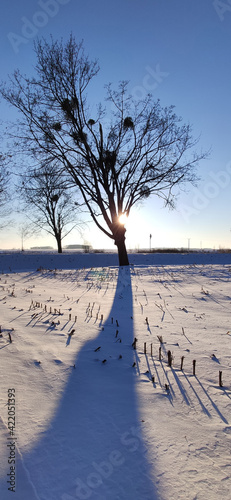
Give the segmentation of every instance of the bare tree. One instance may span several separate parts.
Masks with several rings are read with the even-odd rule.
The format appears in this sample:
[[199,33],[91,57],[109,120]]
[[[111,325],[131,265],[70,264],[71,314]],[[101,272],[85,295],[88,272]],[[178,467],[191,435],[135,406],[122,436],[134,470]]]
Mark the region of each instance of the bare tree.
[[73,200],[70,192],[67,188],[67,183],[58,170],[55,165],[44,165],[42,168],[29,171],[23,175],[23,179],[20,186],[20,204],[26,208],[30,222],[30,227],[36,228],[44,230],[56,238],[58,253],[62,253],[62,241],[76,226],[80,227],[80,221],[76,222],[78,219],[77,214],[80,210],[79,205]]
[[32,234],[32,228],[30,224],[27,219],[27,221],[25,222],[20,224],[18,232],[20,236],[21,240],[21,251],[24,252],[24,244],[25,240],[31,236]]
[[50,43],[44,40],[36,41],[35,48],[37,62],[35,78],[25,78],[17,70],[11,79],[11,87],[2,86],[1,93],[6,100],[21,112],[22,121],[18,135],[28,149],[35,155],[57,160],[66,174],[78,188],[94,222],[109,238],[113,239],[118,249],[119,265],[129,265],[125,242],[125,228],[119,217],[123,214],[129,215],[131,207],[153,194],[163,198],[166,204],[171,204],[173,200],[173,188],[187,182],[195,181],[195,165],[206,155],[194,152],[193,148],[197,143],[192,136],[191,126],[182,124],[181,119],[177,117],[172,106],[164,108],[149,95],[145,100],[137,103],[127,94],[127,82],[121,82],[117,91],[108,84],[106,99],[109,103],[104,110],[99,106],[92,116],[86,94],[88,86],[99,70],[98,63],[85,56],[82,44],[78,44],[72,35],[66,44],[51,39]]
[[0,220],[1,218],[0,224],[0,228],[2,228],[6,226],[9,222],[7,219],[8,214],[9,216],[9,212],[7,209],[7,204],[8,204],[10,200],[9,185],[10,179],[9,170],[8,168],[10,159],[7,155],[0,154]]
[[7,196],[8,178],[8,172],[2,162],[4,162],[4,158],[1,154],[0,157],[0,206],[4,206],[7,200]]

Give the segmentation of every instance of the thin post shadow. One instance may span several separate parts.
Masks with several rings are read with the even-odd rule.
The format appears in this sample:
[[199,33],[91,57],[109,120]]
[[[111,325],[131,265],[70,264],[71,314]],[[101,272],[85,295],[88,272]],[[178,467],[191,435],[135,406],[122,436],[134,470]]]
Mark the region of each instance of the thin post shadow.
[[226,396],[230,399],[231,399],[231,394],[227,392],[226,388],[224,387],[226,386],[221,386],[223,387],[217,387],[221,390],[223,391],[221,392],[224,392]]
[[[30,325],[33,327],[39,322],[43,319],[43,320],[48,316],[47,314],[44,318],[43,315],[44,317],[44,313],[42,310],[41,312],[35,313],[33,314],[31,318],[26,325],[26,327]],[[33,324],[33,325],[30,324],[34,323]]]
[[67,341],[66,342],[66,346],[69,346],[71,341],[71,335],[68,335]]
[[209,395],[200,381],[196,375],[195,377],[198,383],[207,397],[213,407],[221,419],[224,423],[228,424],[228,422],[225,417],[224,417],[220,411],[217,406]]
[[192,345],[192,343],[185,333],[185,331],[183,334],[187,341]]
[[148,369],[149,374],[149,378],[153,383],[154,388],[156,387],[155,378],[152,373],[152,372],[149,361],[148,356],[149,355],[145,354],[146,361]]
[[147,365],[148,370],[150,374],[151,377],[152,375],[151,370],[148,358],[148,355],[146,354],[145,353],[145,357]]
[[19,318],[23,316],[28,314],[28,310],[27,310],[23,312],[11,320],[10,319],[10,323],[11,323],[18,320]]
[[[117,285],[112,308],[97,337],[86,343],[78,354],[62,398],[47,431],[43,435],[41,439],[28,454],[23,457],[25,465],[29,472],[30,479],[36,490],[39,498],[50,498],[48,500],[85,498],[114,500],[118,499],[139,498],[143,500],[158,500],[158,494],[151,478],[151,470],[142,436],[141,423],[135,387],[136,376],[132,367],[134,361],[133,338],[133,310],[130,268],[119,268]],[[119,327],[111,323],[111,317],[118,320]],[[116,338],[116,330],[120,331]],[[119,336],[121,342],[117,341]]]
[[151,336],[152,332],[153,331],[151,331],[149,323],[145,323],[147,324],[147,330],[150,334]]
[[161,359],[160,363],[166,379],[168,383],[169,391],[169,400],[173,407],[173,399],[175,396],[175,392],[169,379],[168,373],[165,369],[163,361]]
[[1,347],[0,348],[1,349],[2,349],[10,345],[11,343],[9,341],[8,343]]
[[158,370],[157,371],[157,367],[154,359],[152,355],[152,359],[153,365],[155,370],[159,385],[161,386],[161,382]]
[[70,323],[70,320],[67,320],[65,324],[62,326],[61,331],[65,330],[66,326]]
[[168,373],[165,368],[164,365],[163,361],[161,359],[160,363],[166,379],[167,380],[170,392],[172,395],[172,397],[171,400],[174,396],[175,398],[175,392],[169,379]]
[[178,376],[177,375],[176,371],[172,368],[172,373],[178,386],[181,393],[187,405],[190,406],[190,404],[191,404],[187,394],[187,392],[180,380]]
[[182,371],[182,372],[188,383],[190,387],[194,393],[204,413],[210,418],[211,418],[211,414],[210,413],[204,405],[196,391],[190,381],[188,377],[184,371]]
[[136,349],[134,349],[134,354],[136,366],[136,369],[139,376],[140,374],[140,367],[139,369],[140,358]]

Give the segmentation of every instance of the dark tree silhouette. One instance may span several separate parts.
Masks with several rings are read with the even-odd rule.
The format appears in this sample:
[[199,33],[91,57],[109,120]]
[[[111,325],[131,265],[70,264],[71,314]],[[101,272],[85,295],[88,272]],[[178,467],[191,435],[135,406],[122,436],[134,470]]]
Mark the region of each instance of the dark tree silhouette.
[[67,188],[66,182],[55,165],[45,165],[38,169],[34,169],[23,175],[23,179],[20,185],[20,205],[23,206],[28,215],[30,223],[30,227],[44,230],[56,238],[58,253],[62,253],[62,241],[76,226],[80,226],[80,220],[77,224],[77,214],[80,210],[79,205],[73,201],[70,191]]
[[0,153],[0,206],[2,206],[6,203],[7,199],[7,190],[9,178],[9,174],[5,167],[3,163],[4,162],[4,158]]
[[127,94],[127,82],[121,82],[117,90],[113,90],[111,85],[107,86],[106,104],[104,110],[100,104],[95,112],[91,114],[86,92],[89,84],[100,70],[97,61],[90,61],[84,53],[82,43],[77,44],[73,36],[66,42],[40,40],[35,43],[35,51],[37,58],[35,78],[24,77],[17,70],[11,78],[11,85],[1,88],[2,96],[20,111],[22,119],[18,133],[26,148],[39,158],[43,157],[58,161],[62,169],[78,188],[94,222],[109,238],[113,239],[118,249],[119,265],[129,265],[125,242],[125,226],[118,221],[122,213],[129,215],[131,208],[140,201],[154,194],[164,199],[166,204],[172,204],[174,186],[187,182],[195,181],[195,165],[206,155],[193,151],[197,141],[193,139],[190,125],[182,124],[181,119],[176,116],[173,106],[162,108],[159,101],[154,101],[149,94],[145,100],[137,103]]
[[9,224],[9,220],[7,220],[7,216],[9,215],[9,210],[7,210],[7,206],[10,201],[10,191],[9,187],[10,181],[9,167],[10,157],[11,156],[7,155],[0,154],[0,228],[2,228]]

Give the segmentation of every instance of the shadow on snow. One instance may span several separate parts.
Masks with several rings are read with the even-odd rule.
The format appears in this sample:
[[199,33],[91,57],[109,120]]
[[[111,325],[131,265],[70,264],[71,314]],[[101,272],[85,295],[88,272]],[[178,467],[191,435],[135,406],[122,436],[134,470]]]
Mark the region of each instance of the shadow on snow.
[[141,424],[135,387],[136,376],[132,367],[134,360],[134,352],[132,348],[133,336],[133,312],[130,268],[119,268],[117,286],[112,307],[108,318],[101,327],[98,337],[86,343],[79,353],[61,401],[55,415],[43,437],[31,452],[24,457],[24,463],[35,490],[35,496],[40,500],[74,500],[78,499],[121,500],[157,500],[158,496],[151,478],[151,471],[146,448],[142,438]]

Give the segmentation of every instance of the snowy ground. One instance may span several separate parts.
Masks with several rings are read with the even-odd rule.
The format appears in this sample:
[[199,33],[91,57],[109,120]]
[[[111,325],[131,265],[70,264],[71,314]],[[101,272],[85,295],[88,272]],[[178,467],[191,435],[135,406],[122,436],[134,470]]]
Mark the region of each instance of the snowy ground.
[[[231,284],[231,256],[227,254],[163,255],[131,255],[132,268],[118,270],[116,255],[0,254],[0,304],[1,318],[0,355],[0,496],[1,500],[74,500],[78,499],[107,500],[221,500],[231,498]],[[172,359],[172,366],[168,366],[168,350]],[[136,338],[136,350],[131,346]]]

